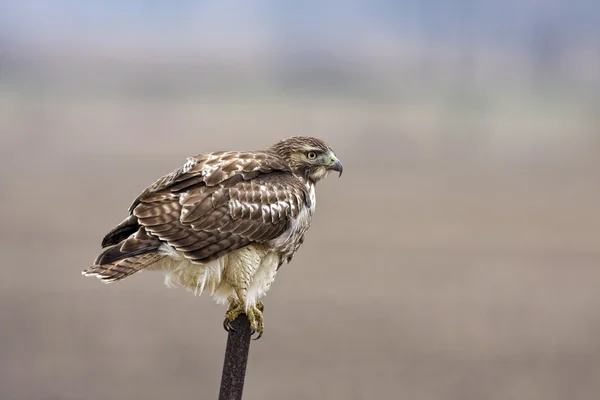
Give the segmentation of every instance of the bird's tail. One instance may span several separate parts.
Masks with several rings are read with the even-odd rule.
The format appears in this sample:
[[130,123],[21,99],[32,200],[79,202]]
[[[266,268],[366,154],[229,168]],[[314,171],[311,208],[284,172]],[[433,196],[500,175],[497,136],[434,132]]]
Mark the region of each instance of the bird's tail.
[[156,253],[149,253],[127,258],[126,258],[114,263],[101,265],[95,264],[83,271],[83,275],[88,276],[96,276],[104,282],[108,283],[117,281],[135,273],[160,260],[163,256]]
[[93,265],[81,273],[86,276],[95,276],[108,283],[120,280],[137,272],[159,261],[165,255],[159,254],[158,249],[161,243],[157,238],[148,235],[143,227],[139,227],[138,231],[118,243],[108,247],[97,257]]

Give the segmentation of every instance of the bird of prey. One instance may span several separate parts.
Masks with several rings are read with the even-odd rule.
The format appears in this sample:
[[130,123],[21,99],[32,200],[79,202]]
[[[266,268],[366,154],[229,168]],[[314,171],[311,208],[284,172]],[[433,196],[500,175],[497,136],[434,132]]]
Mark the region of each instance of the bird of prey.
[[261,299],[270,287],[280,266],[290,261],[302,243],[315,209],[315,184],[335,170],[342,176],[343,167],[331,148],[320,138],[296,136],[283,140],[267,148],[252,152],[234,151],[199,154],[189,158],[182,167],[162,177],[143,191],[133,202],[129,209],[129,216],[106,235],[102,242],[103,250],[91,267],[82,272],[87,276],[95,276],[106,282],[118,281],[142,270],[155,270],[165,274],[165,285],[185,288],[199,294],[208,291],[219,303],[228,303],[224,325],[227,330],[231,329],[231,322],[244,312],[248,317],[252,330],[261,336],[264,328]]

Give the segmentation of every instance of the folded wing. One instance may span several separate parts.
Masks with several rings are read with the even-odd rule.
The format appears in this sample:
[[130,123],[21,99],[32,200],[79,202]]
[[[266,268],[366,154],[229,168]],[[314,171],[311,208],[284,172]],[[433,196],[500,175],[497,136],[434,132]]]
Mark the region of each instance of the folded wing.
[[132,205],[131,212],[149,235],[160,239],[183,253],[186,258],[196,262],[205,263],[252,243],[264,243],[279,236],[288,228],[290,223],[307,204],[309,197],[303,184],[287,170],[287,166],[274,157],[259,153],[219,153],[190,159],[183,168],[163,178],[143,192]]

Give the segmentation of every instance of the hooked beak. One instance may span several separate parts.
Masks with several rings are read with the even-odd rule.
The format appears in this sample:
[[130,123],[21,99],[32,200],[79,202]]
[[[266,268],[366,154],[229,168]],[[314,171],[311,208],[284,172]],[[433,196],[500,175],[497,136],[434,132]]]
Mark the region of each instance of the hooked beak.
[[336,157],[332,158],[331,163],[328,169],[339,172],[339,176],[341,177],[343,172],[343,166],[341,162],[336,158],[334,158]]

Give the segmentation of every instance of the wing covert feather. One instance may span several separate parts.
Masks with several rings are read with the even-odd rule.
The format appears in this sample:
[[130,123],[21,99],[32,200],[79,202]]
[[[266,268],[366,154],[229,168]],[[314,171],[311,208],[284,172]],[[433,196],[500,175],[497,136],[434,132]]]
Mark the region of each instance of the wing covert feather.
[[290,221],[296,217],[309,201],[309,197],[303,184],[289,172],[288,167],[277,158],[267,153],[250,153],[228,152],[200,155],[190,158],[182,168],[160,179],[144,191],[133,203],[130,211],[149,234],[157,237],[182,252],[186,258],[200,263],[207,262],[254,242],[266,242],[282,234],[289,226]]

